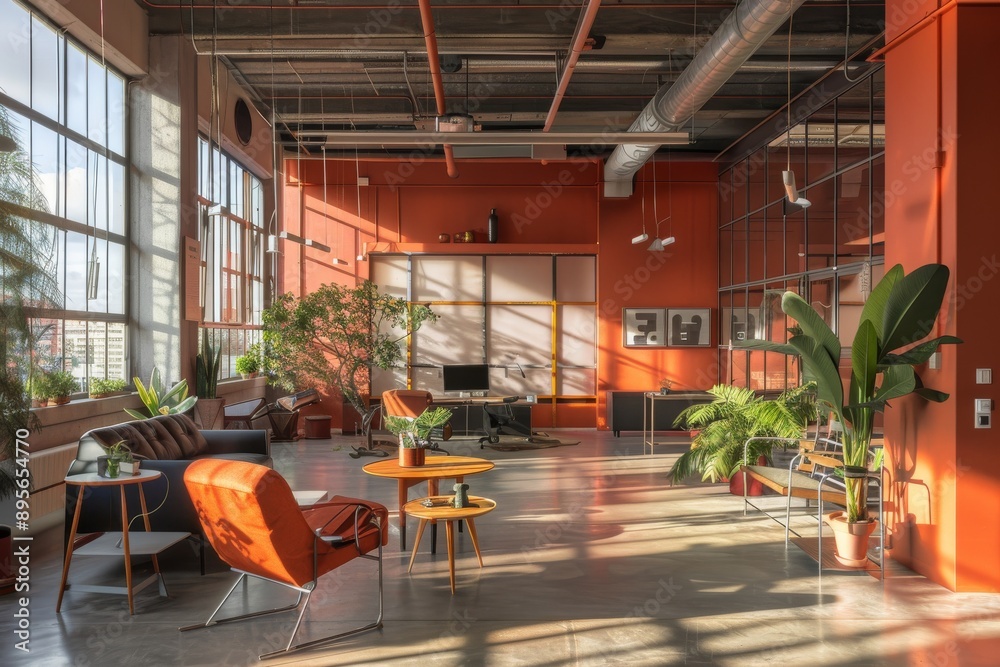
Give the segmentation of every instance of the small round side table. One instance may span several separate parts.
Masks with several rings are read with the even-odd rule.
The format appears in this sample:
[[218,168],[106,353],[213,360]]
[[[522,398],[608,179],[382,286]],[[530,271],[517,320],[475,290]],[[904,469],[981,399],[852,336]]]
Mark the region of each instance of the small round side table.
[[451,503],[453,496],[431,496],[404,503],[404,513],[420,519],[416,536],[407,571],[411,570],[426,524],[431,521],[446,521],[446,529],[451,594],[455,593],[454,535],[453,524],[456,521],[466,520],[470,535],[481,569],[483,565],[474,519],[490,512],[497,507],[494,500],[476,496],[469,496],[469,504],[462,508],[454,508]]

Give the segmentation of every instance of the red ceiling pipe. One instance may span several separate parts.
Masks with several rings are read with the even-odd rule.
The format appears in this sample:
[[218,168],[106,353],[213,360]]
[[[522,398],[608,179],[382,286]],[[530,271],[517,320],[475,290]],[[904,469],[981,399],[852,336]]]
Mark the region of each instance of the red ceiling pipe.
[[553,124],[580,55],[584,49],[592,27],[601,4],[601,0],[589,0],[588,4],[582,11],[571,46],[570,52],[558,84],[556,92],[546,118],[543,131],[548,132]]
[[[443,116],[446,112],[445,94],[443,84],[433,19],[429,0],[419,0],[420,13],[428,59],[428,63],[431,75],[434,90],[438,116]],[[458,171],[451,145],[443,144],[448,176],[454,178],[458,177]]]

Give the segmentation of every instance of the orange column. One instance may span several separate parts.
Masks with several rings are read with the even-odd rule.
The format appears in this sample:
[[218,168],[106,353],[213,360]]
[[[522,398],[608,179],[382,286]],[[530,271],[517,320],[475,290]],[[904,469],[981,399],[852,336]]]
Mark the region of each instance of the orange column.
[[952,280],[936,334],[953,334],[965,339],[964,345],[943,348],[940,370],[922,369],[925,383],[952,395],[945,404],[929,404],[913,397],[897,402],[885,413],[893,510],[888,519],[893,557],[953,591],[1000,591],[1000,452],[995,431],[974,428],[974,398],[997,399],[996,385],[975,385],[976,368],[991,368],[1000,375],[1000,358],[996,344],[1000,262],[991,249],[1000,247],[993,180],[1000,142],[995,120],[1000,93],[992,84],[1000,59],[990,46],[1000,24],[1000,8],[960,1],[931,20],[922,20],[939,6],[908,0],[887,1],[885,225],[887,266],[901,262],[907,271],[927,262],[940,262],[952,268]]

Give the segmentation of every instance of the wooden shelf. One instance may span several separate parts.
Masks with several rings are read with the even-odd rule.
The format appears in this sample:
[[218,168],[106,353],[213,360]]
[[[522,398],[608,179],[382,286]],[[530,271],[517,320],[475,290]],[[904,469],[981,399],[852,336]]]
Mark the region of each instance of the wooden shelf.
[[402,254],[423,254],[458,255],[462,254],[477,255],[531,254],[544,255],[589,255],[598,254],[599,244],[554,244],[488,243],[407,243],[381,242],[377,244],[369,244],[368,254],[373,255]]

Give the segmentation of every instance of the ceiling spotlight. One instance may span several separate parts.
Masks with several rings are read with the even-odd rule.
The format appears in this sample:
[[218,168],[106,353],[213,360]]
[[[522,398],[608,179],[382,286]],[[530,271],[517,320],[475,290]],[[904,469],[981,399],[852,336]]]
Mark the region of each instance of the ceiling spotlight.
[[789,170],[782,171],[782,178],[789,204],[790,203],[796,204],[804,208],[811,206],[811,202],[807,199],[798,195],[794,171]]
[[649,238],[647,233],[643,232],[643,233],[633,238],[631,242],[634,246],[644,242]]
[[267,240],[265,252],[271,254],[277,254],[280,252],[278,248],[278,237],[273,235],[268,235]]
[[675,237],[671,236],[662,239],[656,238],[653,242],[648,248],[649,251],[663,251],[666,246],[675,243]]

